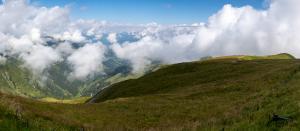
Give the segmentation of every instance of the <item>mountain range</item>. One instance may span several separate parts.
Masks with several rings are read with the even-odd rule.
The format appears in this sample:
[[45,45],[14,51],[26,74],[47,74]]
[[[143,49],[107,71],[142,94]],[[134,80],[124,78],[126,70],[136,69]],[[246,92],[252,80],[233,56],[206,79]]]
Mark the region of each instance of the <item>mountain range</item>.
[[[73,98],[93,96],[95,94],[101,89],[110,85],[117,82],[131,78],[136,78],[144,74],[144,72],[136,73],[135,74],[131,73],[131,68],[129,63],[124,60],[119,59],[111,54],[110,53],[110,57],[104,62],[104,74],[97,74],[84,80],[73,80],[69,79],[68,75],[71,71],[70,67],[67,62],[64,61],[56,63],[46,70],[41,74],[35,74],[30,70],[23,66],[23,62],[17,58],[11,57],[7,57],[6,62],[0,65],[0,91],[2,92],[20,96],[39,99],[44,98],[67,99]],[[153,67],[149,67],[149,70],[156,68],[155,64]]]
[[[138,78],[125,80],[102,89],[95,95],[87,101],[78,99],[74,100],[47,102],[30,98],[22,97],[6,93],[1,93],[0,106],[0,130],[8,130],[6,129],[14,130],[296,130],[300,128],[297,122],[300,118],[299,95],[300,61],[288,54],[280,54],[271,56],[233,56],[210,58],[204,60],[163,66]],[[3,65],[3,69],[8,72],[2,75],[5,82],[10,81],[7,85],[17,89],[21,87],[19,83],[22,79],[18,80],[5,74],[17,73]],[[29,84],[24,84],[24,87],[31,89]]]

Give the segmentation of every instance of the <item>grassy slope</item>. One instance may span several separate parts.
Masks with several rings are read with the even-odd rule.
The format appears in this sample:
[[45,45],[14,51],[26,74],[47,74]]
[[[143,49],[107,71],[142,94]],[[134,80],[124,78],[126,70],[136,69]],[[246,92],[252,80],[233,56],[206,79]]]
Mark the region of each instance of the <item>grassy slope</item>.
[[[4,95],[1,95],[0,107],[13,117],[8,117],[0,118],[4,121],[13,121],[17,115],[17,121],[15,125],[19,125],[25,122],[32,129],[46,128],[73,129],[75,128],[120,130],[121,129],[137,130],[146,129],[175,129],[179,130],[183,129],[220,130],[225,129],[246,130],[274,130],[278,129],[287,130],[296,130],[300,128],[300,94],[300,60],[259,60],[245,61],[234,58],[229,59],[215,59],[201,62],[185,63],[178,64],[166,67],[135,80],[129,80],[116,84],[111,87],[107,88],[97,95],[96,101],[101,103],[89,104],[68,104],[48,103]],[[275,113],[292,119],[286,122],[274,122],[270,121],[270,115]]]
[[50,97],[46,97],[38,100],[40,100],[40,101],[52,103],[58,103],[73,104],[79,104],[84,103],[89,99],[91,98],[89,97],[78,97],[70,99],[64,99],[66,100],[60,99],[58,99]]
[[62,87],[54,83],[53,80],[45,81],[43,83],[28,70],[22,67],[22,62],[13,58],[8,58],[8,59],[5,64],[1,64],[0,67],[0,91],[3,92],[10,94],[28,97],[35,98],[40,98],[48,96],[57,97],[57,98],[70,97],[71,95],[69,92]]
[[[108,79],[114,75],[114,74],[103,76],[99,75],[96,79],[90,79],[86,81],[80,81],[78,80],[70,81],[67,79],[67,75],[70,70],[66,62],[57,63],[51,67],[51,68],[44,72],[43,76],[47,76],[42,78],[38,75],[34,76],[28,69],[22,67],[23,63],[19,60],[15,58],[8,58],[5,64],[0,64],[0,91],[4,93],[33,98],[42,98],[46,97],[47,98],[51,97],[54,99],[70,99],[75,97],[88,96],[92,94],[96,94],[100,89],[111,84],[113,81],[105,81]],[[127,78],[125,74],[119,77],[120,80],[123,80]],[[117,71],[122,71],[123,68],[119,67]],[[109,64],[114,66],[114,63]],[[119,66],[117,63],[115,66]],[[114,71],[114,69],[111,70]]]
[[6,64],[2,65],[0,65],[0,88],[1,92],[4,92],[16,95],[26,96],[35,97],[42,97],[46,95],[42,90],[43,90],[40,86],[39,88],[37,81],[36,82],[33,78],[32,80],[32,75],[29,71],[25,70],[24,70],[19,67],[21,64],[20,62],[15,60],[16,59],[9,59]]
[[[267,59],[295,59],[295,57],[289,54],[285,53],[283,53],[279,54],[266,56],[249,56],[245,55],[229,56],[225,56],[213,58],[210,59],[232,59],[232,58],[242,60],[252,60]],[[207,58],[209,59],[211,58]]]
[[[172,66],[168,66],[154,73],[152,73],[141,78],[136,80],[130,80],[116,84],[100,92],[95,98],[97,98],[96,102],[103,101],[109,99],[113,99],[119,97],[123,97],[140,96],[149,94],[153,94],[164,93],[174,90],[177,88],[184,90],[186,89],[183,87],[188,87],[204,83],[212,83],[215,81],[208,81],[211,79],[215,80],[217,77],[220,80],[225,80],[223,79],[238,77],[238,75],[246,75],[243,73],[248,71],[246,70],[260,71],[255,69],[255,67],[251,67],[248,69],[245,68],[246,64],[248,64],[246,60],[263,60],[264,63],[269,64],[269,62],[272,64],[276,64],[268,60],[292,60],[295,58],[288,54],[277,54],[279,55],[263,56],[231,56],[219,57],[204,61],[188,63],[184,63],[178,64]],[[266,69],[269,68],[266,64],[261,66],[265,66]],[[232,66],[234,65],[241,65],[239,66]],[[234,64],[230,64],[231,61]],[[258,66],[257,64],[252,66]],[[265,73],[264,71],[259,73]]]

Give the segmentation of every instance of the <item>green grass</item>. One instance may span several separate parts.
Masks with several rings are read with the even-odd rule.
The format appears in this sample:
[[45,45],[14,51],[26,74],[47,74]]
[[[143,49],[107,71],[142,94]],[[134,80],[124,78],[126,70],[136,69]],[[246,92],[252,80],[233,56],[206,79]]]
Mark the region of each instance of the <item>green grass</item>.
[[38,99],[43,102],[56,103],[72,104],[80,104],[84,103],[89,99],[91,98],[89,97],[79,97],[71,99],[58,99],[50,97],[44,97],[46,98]]
[[[160,69],[154,72],[137,79],[128,80],[114,85],[103,90],[92,99],[97,103],[83,104],[74,104],[48,103],[9,95],[1,94],[0,105],[2,112],[9,112],[7,117],[3,117],[0,112],[0,118],[14,126],[23,127],[25,122],[29,130],[37,130],[41,129],[52,130],[78,130],[82,129],[91,130],[300,130],[300,60],[292,59],[266,59],[244,60],[233,58],[227,58],[225,59],[215,59],[197,62],[175,64]],[[277,114],[291,119],[288,121],[271,121],[272,114]]]
[[281,53],[281,54],[274,55],[264,56],[251,56],[243,55],[229,56],[225,56],[212,58],[208,58],[207,60],[216,59],[232,59],[247,60],[254,60],[269,59],[274,59],[272,60],[277,59],[295,59],[295,57],[289,54],[285,53]]
[[[110,85],[111,83],[120,81],[134,77],[133,75],[129,74],[128,66],[122,65],[122,61],[114,59],[108,64],[105,70],[106,74],[97,74],[94,78],[90,78],[84,81],[78,80],[68,80],[68,74],[72,71],[68,65],[68,63],[64,61],[55,63],[51,67],[46,69],[43,73],[39,74],[35,74],[26,68],[25,67],[22,60],[14,57],[8,57],[5,64],[0,64],[0,92],[15,95],[38,99],[46,97],[49,97],[57,99],[71,99],[84,96],[90,96],[98,92],[102,88]],[[114,77],[117,73],[122,74],[114,79],[110,77]]]

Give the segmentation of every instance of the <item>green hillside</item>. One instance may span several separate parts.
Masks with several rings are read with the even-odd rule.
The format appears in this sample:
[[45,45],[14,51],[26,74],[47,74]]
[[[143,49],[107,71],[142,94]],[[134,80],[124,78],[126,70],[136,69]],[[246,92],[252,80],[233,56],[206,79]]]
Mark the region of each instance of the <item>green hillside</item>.
[[129,68],[128,70],[129,65],[124,65],[121,60],[115,59],[111,59],[104,64],[109,68],[105,69],[106,74],[99,74],[92,78],[84,80],[69,80],[68,75],[71,71],[67,62],[62,62],[56,63],[48,69],[43,72],[43,74],[34,75],[31,71],[24,67],[22,61],[16,58],[11,57],[7,59],[5,64],[0,64],[0,91],[6,93],[21,96],[39,99],[42,98],[47,98],[51,97],[57,99],[70,99],[74,98],[90,96],[97,93],[101,89],[114,83],[128,79],[135,75],[131,74]]
[[67,96],[71,96],[71,94],[66,90],[49,81],[42,82],[39,78],[35,77],[30,71],[22,67],[22,62],[14,58],[8,58],[8,59],[5,64],[0,65],[0,91],[3,92],[16,95],[34,98],[41,98],[47,96],[60,97]]
[[241,60],[252,60],[267,59],[295,59],[295,57],[289,54],[285,53],[283,53],[279,54],[266,56],[256,56],[242,55],[230,56],[226,56],[211,58],[206,58],[209,59],[231,59],[233,58]]
[[103,90],[90,100],[90,104],[70,104],[48,103],[9,95],[1,94],[0,105],[0,127],[7,128],[34,130],[146,130],[300,130],[300,110],[300,60],[292,59],[273,59],[243,60],[235,58],[228,59],[213,59],[199,62],[183,63],[167,66],[137,79],[128,80],[114,85]]
[[[154,73],[145,76],[139,79],[135,80],[130,80],[116,84],[102,91],[97,95],[93,98],[95,102],[102,101],[109,99],[113,99],[119,97],[127,97],[143,95],[150,94],[158,94],[168,92],[178,88],[185,89],[182,87],[189,87],[195,85],[201,84],[205,81],[210,80],[210,77],[217,77],[221,80],[232,76],[237,77],[240,75],[244,75],[242,72],[246,71],[251,69],[244,69],[244,66],[241,66],[240,69],[234,69],[241,72],[236,72],[241,74],[230,74],[235,72],[227,71],[229,72],[224,72],[230,68],[234,68],[226,63],[219,63],[225,61],[231,61],[235,64],[236,63],[243,64],[247,63],[247,60],[255,61],[262,60],[267,63],[272,62],[271,60],[294,60],[295,58],[288,54],[283,53],[283,54],[274,55],[266,56],[231,56],[217,57],[202,61],[197,62],[185,63],[178,64],[170,66],[165,66],[169,68],[164,68]],[[218,68],[220,72],[216,72]],[[216,62],[216,65],[212,64]],[[265,65],[267,70],[268,67]]]

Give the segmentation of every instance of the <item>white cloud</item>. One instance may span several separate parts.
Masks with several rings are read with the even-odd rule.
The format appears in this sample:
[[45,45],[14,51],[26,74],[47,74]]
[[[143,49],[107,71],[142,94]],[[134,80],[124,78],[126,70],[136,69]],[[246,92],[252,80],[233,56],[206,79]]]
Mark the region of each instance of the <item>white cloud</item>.
[[96,74],[101,71],[102,71],[103,67],[102,62],[104,58],[105,47],[100,43],[98,44],[87,44],[83,47],[77,50],[71,55],[67,58],[67,59],[69,63],[73,69],[73,71],[70,75],[70,78],[73,79],[77,79],[84,80]]
[[33,28],[32,30],[31,28],[30,35],[30,39],[34,42],[38,43],[42,43],[43,42],[41,38],[41,33],[39,29],[35,28]]
[[[141,25],[134,25],[111,23],[105,21],[83,20],[72,21],[69,17],[69,9],[66,7],[39,7],[30,5],[26,0],[6,0],[0,7],[0,53],[8,55],[16,56],[24,61],[26,67],[36,72],[42,72],[54,63],[65,60],[69,62],[73,70],[71,77],[78,79],[84,79],[102,71],[105,49],[112,49],[118,57],[130,61],[135,72],[142,70],[154,60],[169,64],[187,61],[196,60],[204,56],[210,55],[214,56],[223,55],[265,55],[286,52],[294,55],[300,58],[300,47],[299,43],[300,39],[300,12],[300,0],[272,0],[267,9],[255,9],[250,6],[246,6],[237,8],[230,5],[226,5],[219,11],[210,17],[206,23],[197,22],[190,26],[185,24],[177,25],[161,25],[155,22]],[[123,37],[116,37],[121,35],[125,32],[134,36],[136,40],[123,43],[118,43]],[[109,34],[107,38],[111,45],[97,44],[102,39],[103,34]],[[48,47],[48,39],[54,40],[55,44]],[[73,47],[72,43],[79,43],[78,47]]]
[[140,70],[143,70],[147,64],[150,64],[151,62],[150,56],[154,55],[155,51],[159,50],[161,47],[163,43],[160,42],[162,41],[156,41],[154,40],[150,37],[146,37],[135,43],[126,43],[122,45],[118,44],[113,44],[111,47],[118,57],[122,58],[123,59],[127,59],[131,61],[133,65],[134,72],[136,72]]
[[298,6],[300,2],[296,0],[273,0],[268,10],[256,10],[249,6],[238,8],[233,7],[230,5],[225,5],[223,9],[211,17],[206,25],[199,28],[197,36],[195,38],[192,46],[193,52],[199,52],[194,55],[204,56],[202,55],[232,55],[236,54],[263,55],[279,53],[285,52],[290,53],[298,57],[300,56],[299,49],[300,51],[299,38],[295,36],[300,33],[298,29],[300,26],[300,17],[299,13],[300,9]]
[[31,69],[35,72],[32,73],[38,74],[38,75],[43,73],[44,69],[53,66],[51,65],[60,60],[61,60],[60,55],[53,49],[52,48],[40,45],[35,45],[30,51],[29,53],[23,53],[19,56],[25,61],[25,65],[26,67]]
[[60,56],[66,57],[72,54],[76,49],[73,48],[70,42],[61,42],[63,43],[59,43],[57,47],[54,49],[62,55]]
[[79,30],[77,30],[73,32],[64,32],[62,36],[63,37],[59,39],[65,40],[72,41],[70,42],[75,42],[79,43],[84,41],[85,40],[85,36],[84,38]]
[[[50,8],[33,6],[26,0],[7,0],[0,5],[0,53],[2,54],[16,56],[24,61],[24,67],[32,70],[36,74],[41,74],[54,63],[62,61],[77,50],[72,47],[71,43],[81,43],[83,45],[90,41],[87,40],[86,36],[93,37],[97,40],[101,37],[102,33],[100,29],[104,22],[98,22],[90,20],[87,21],[83,20],[72,22],[69,17],[69,9],[65,7],[60,7],[56,6]],[[48,38],[54,39],[56,46],[48,46],[47,42]],[[73,62],[76,55],[75,52],[71,58]],[[101,56],[95,54],[97,58]],[[91,71],[96,71],[95,69],[91,69]],[[95,50],[99,50],[97,46]],[[98,41],[92,41],[93,43]],[[82,49],[78,50],[82,52]],[[94,58],[89,60],[95,60]],[[84,72],[88,74],[90,72]]]
[[48,8],[44,7],[38,8],[35,7],[35,9],[38,9],[36,14],[33,19],[30,23],[34,24],[35,27],[40,28],[43,32],[44,33],[51,35],[52,34],[59,33],[63,32],[67,30],[70,22],[69,15],[69,10],[66,8],[60,8],[62,7],[54,6],[56,7]]
[[107,38],[110,43],[114,43],[113,44],[118,42],[117,39],[117,34],[115,33],[110,33]]
[[1,43],[1,53],[5,53],[8,52],[12,55],[19,55],[19,57],[25,61],[25,66],[30,69],[37,73],[41,73],[41,72],[52,64],[60,60],[60,56],[50,47],[44,46],[45,42],[42,38],[43,33],[57,33],[56,29],[63,27],[66,22],[68,18],[67,13],[67,9],[56,7],[51,8],[39,7],[30,6],[26,0],[5,0],[4,4],[0,5],[0,31],[2,35],[0,35]]
[[165,63],[175,63],[179,62],[197,60],[202,57],[210,55],[212,56],[227,55],[266,55],[286,52],[296,56],[296,57],[300,57],[300,37],[297,36],[300,34],[300,7],[299,9],[300,1],[298,0],[271,0],[269,8],[262,10],[257,10],[250,6],[246,6],[238,8],[230,5],[226,5],[218,12],[210,17],[207,23],[192,24],[192,26],[166,26],[154,25],[148,26],[138,34],[142,38],[138,41],[121,45],[114,44],[112,48],[120,58],[126,59],[130,60],[133,64],[134,69],[142,69],[148,64],[150,60],[160,60]]

